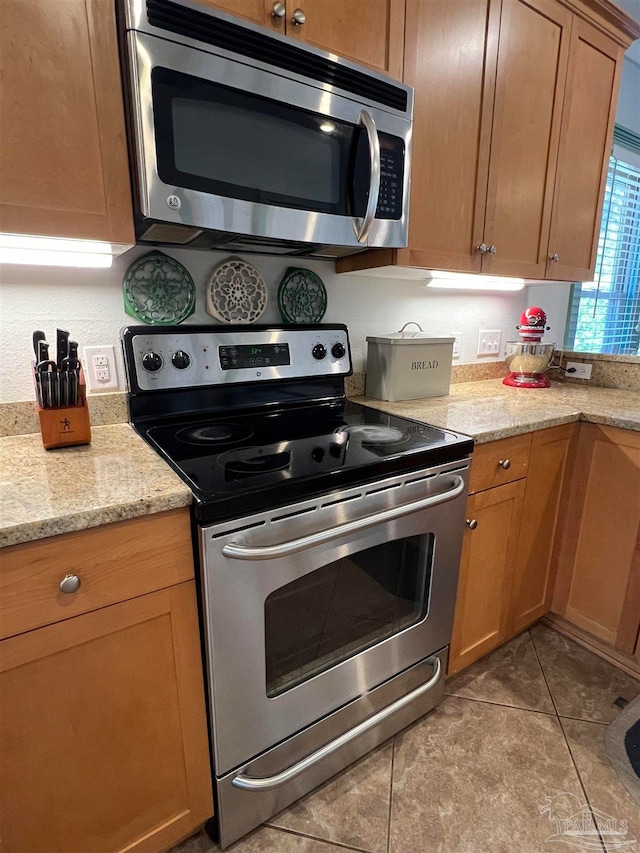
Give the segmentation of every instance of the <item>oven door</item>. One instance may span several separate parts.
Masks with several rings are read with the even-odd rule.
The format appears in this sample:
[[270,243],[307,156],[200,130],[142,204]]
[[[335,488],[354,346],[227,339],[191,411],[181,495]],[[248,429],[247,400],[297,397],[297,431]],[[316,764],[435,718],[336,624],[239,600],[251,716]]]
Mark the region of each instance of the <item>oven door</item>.
[[217,776],[235,768],[448,645],[451,631],[466,500],[468,462],[462,462],[391,478],[266,513],[206,528],[201,531],[201,566],[215,770]]
[[137,158],[137,196],[141,214],[147,219],[260,238],[353,247],[406,245],[411,121],[391,113],[269,70],[131,30],[127,35],[133,107],[133,132]]

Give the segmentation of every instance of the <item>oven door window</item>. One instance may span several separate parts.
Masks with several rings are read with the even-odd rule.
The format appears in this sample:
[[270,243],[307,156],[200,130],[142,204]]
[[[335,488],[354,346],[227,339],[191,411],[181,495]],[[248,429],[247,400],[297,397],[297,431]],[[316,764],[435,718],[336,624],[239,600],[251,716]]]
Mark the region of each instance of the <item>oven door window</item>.
[[333,214],[362,216],[366,207],[366,195],[360,187],[367,184],[360,173],[368,174],[369,165],[364,132],[361,127],[327,117],[287,104],[156,66],[152,73],[152,84],[158,173],[164,183],[223,197]]
[[266,693],[270,697],[274,697],[401,631],[422,621],[428,613],[435,535],[430,534],[396,540],[358,552],[322,567],[274,591],[265,600]]

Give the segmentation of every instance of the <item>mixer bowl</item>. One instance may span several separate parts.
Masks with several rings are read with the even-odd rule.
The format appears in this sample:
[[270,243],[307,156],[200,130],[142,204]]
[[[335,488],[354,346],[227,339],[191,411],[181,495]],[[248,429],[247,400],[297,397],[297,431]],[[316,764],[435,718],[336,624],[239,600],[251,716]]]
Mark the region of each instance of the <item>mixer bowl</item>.
[[543,374],[549,366],[555,350],[555,343],[543,344],[539,343],[529,344],[516,341],[506,342],[506,350],[505,361],[510,371],[516,374]]

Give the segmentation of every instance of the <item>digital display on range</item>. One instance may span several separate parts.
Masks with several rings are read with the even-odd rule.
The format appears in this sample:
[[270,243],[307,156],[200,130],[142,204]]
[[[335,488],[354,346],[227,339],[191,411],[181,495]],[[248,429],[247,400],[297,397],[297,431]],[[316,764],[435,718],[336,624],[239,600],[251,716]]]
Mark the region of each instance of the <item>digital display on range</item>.
[[290,364],[289,344],[285,343],[279,344],[261,344],[226,346],[219,346],[220,365],[222,370],[244,369],[258,367],[270,367]]

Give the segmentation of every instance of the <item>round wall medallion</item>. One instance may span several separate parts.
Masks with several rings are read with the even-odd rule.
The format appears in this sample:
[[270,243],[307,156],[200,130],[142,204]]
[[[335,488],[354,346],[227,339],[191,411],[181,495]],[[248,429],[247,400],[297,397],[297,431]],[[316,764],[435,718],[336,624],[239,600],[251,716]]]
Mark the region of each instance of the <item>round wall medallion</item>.
[[302,324],[320,322],[324,315],[327,307],[327,295],[325,287],[318,275],[308,269],[288,268],[279,286],[277,298],[279,310],[283,320],[292,323]]
[[224,323],[249,324],[259,319],[267,306],[267,288],[261,275],[256,268],[238,258],[231,258],[214,269],[209,278],[207,286],[207,300],[206,309],[209,314]]
[[149,325],[177,325],[195,312],[195,286],[191,276],[184,266],[174,259],[159,251],[153,251],[133,261],[129,267],[123,280],[123,288],[124,304],[126,313]]

